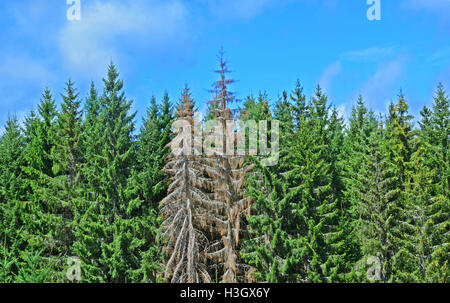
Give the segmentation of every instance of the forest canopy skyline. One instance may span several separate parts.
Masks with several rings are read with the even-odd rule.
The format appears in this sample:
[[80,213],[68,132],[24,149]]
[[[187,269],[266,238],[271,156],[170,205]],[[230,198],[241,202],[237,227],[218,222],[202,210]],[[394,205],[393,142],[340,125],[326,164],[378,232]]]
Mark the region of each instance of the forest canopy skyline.
[[[402,94],[411,104],[411,101],[406,92],[401,87],[396,91],[390,100],[386,105],[386,109],[378,111],[371,108],[363,94],[359,94],[353,101],[348,103],[349,108],[337,105],[333,102],[331,97],[319,82],[308,90],[312,90],[311,95],[304,94],[307,100],[312,99],[318,87],[320,88],[330,101],[329,115],[335,110],[345,126],[349,126],[352,109],[357,105],[360,100],[364,101],[370,111],[373,111],[374,115],[382,119],[386,118],[389,112],[389,106],[397,100]],[[133,135],[138,135],[139,129],[143,126],[142,124],[146,117],[146,112],[153,101],[159,106],[163,106],[166,99],[175,100],[182,94],[187,85],[190,89],[192,96],[195,94],[187,80],[179,90],[173,97],[166,89],[161,96],[152,95],[148,96],[145,110],[141,111],[136,110],[136,99],[128,98],[131,103],[131,110],[135,112],[134,121],[135,127],[133,131]],[[284,88],[276,98],[272,99],[265,90],[260,90],[255,93],[249,94],[236,99],[237,103],[231,106],[232,109],[239,112],[244,109],[246,101],[250,100],[264,99],[270,108],[274,109],[279,101],[283,99],[283,95],[290,92],[300,83],[302,86],[302,91],[305,92],[309,89],[303,86],[304,80],[298,77],[293,83],[290,88]],[[30,108],[19,113],[8,111],[6,123],[11,119],[17,119],[17,122],[24,128],[26,119],[33,111],[34,113],[46,92],[51,94],[57,108],[61,106],[64,100],[64,96],[63,92],[57,92],[48,86],[44,86],[40,95],[35,99],[39,100],[38,105]],[[195,100],[195,104],[194,113],[200,118],[206,119],[208,115],[208,104],[213,96],[213,92],[210,88],[204,90],[208,91],[209,98],[203,102]],[[443,82],[439,81],[433,88],[431,99],[426,103],[422,104],[417,114],[412,113],[412,123],[416,128],[420,121],[420,117],[423,107],[428,107],[432,106],[438,87],[446,88]],[[82,103],[90,97],[91,91],[80,92],[78,83],[69,77],[64,83],[72,83],[77,90],[77,96]],[[5,124],[0,125],[0,135],[4,134],[5,130]],[[92,85],[96,86],[97,81],[92,80],[90,83],[90,89],[92,89]],[[116,66],[112,60],[105,70],[112,65]],[[82,109],[81,113],[84,114],[86,110]],[[124,80],[124,87],[126,90],[126,83]],[[102,80],[106,79],[106,73]],[[233,89],[233,94],[237,94]],[[173,102],[174,107],[177,102]]]
[[[389,105],[394,102],[400,95],[404,96],[412,103],[407,93],[401,88],[394,90],[394,94],[386,106],[385,110],[375,110],[371,108],[363,94],[357,95],[353,101],[341,106],[334,104],[333,99],[319,82],[309,89],[303,86],[304,79],[296,78],[292,83],[291,87],[282,89],[276,98],[270,98],[266,90],[261,89],[256,92],[245,95],[239,93],[233,90],[233,93],[240,97],[236,99],[237,103],[231,106],[233,109],[238,111],[243,109],[242,105],[249,99],[264,98],[272,108],[276,106],[277,101],[282,99],[284,93],[288,92],[299,83],[302,83],[303,91],[312,90],[310,95],[305,94],[307,99],[313,98],[316,88],[320,87],[327,96],[328,100],[331,100],[330,114],[332,113],[332,109],[336,109],[338,115],[343,121],[345,125],[348,125],[352,108],[357,105],[359,99],[362,98],[370,109],[377,117],[385,117],[389,109]],[[142,111],[136,110],[136,100],[129,98],[132,104],[132,108],[136,113],[134,121],[136,126],[135,131],[137,132],[142,125],[142,123],[145,118],[145,112],[150,104],[154,101],[160,106],[162,106],[165,98],[175,99],[182,93],[186,86],[192,87],[187,80],[173,97],[167,90],[163,91],[162,95],[158,96],[154,94],[150,95],[146,99],[146,109]],[[7,119],[14,118],[18,119],[18,123],[23,126],[27,116],[32,112],[36,110],[37,106],[33,106],[18,113],[8,110]],[[209,88],[204,90],[208,92],[209,98],[203,101],[196,101],[196,106],[194,111],[204,117],[208,115],[208,103],[212,96],[213,91]],[[433,102],[436,92],[436,87],[441,86],[445,86],[442,81],[438,81],[433,89],[431,99],[426,103],[422,104],[417,114],[413,114],[413,121],[414,125],[419,122],[420,112],[424,106],[431,106]],[[59,106],[64,102],[63,92],[57,92],[46,84],[42,89],[41,94],[48,90],[54,97],[55,105]],[[69,76],[66,81],[62,81],[63,83],[72,82],[77,88],[78,96],[82,101],[89,97],[90,91],[82,92],[78,88],[80,85]],[[0,136],[4,133],[5,129],[4,125],[0,125]],[[95,85],[101,81],[91,80],[90,85]],[[112,65],[116,66],[112,60],[105,68]],[[222,47],[220,52],[226,55]],[[191,89],[192,96],[196,93]],[[126,90],[126,81],[124,81],[124,87]],[[100,79],[105,79],[106,74]],[[40,102],[40,98],[34,98]]]
[[395,99],[401,87],[410,100],[411,112],[417,117],[423,105],[431,103],[434,90],[439,81],[449,87],[449,21],[445,17],[450,5],[448,1],[382,1],[381,21],[367,21],[366,14],[369,7],[365,0],[345,1],[294,0],[286,1],[263,0],[225,1],[185,1],[181,0],[123,1],[97,0],[81,1],[81,21],[67,21],[66,14],[69,7],[65,1],[25,1],[0,3],[0,23],[2,30],[0,41],[0,125],[4,124],[9,113],[16,113],[22,121],[31,107],[36,108],[39,102],[38,96],[47,85],[58,94],[56,102],[60,104],[59,92],[63,91],[65,80],[70,77],[77,85],[82,96],[87,95],[92,79],[99,87],[107,65],[112,60],[119,66],[127,90],[139,113],[144,113],[152,94],[160,101],[166,89],[170,96],[176,96],[187,81],[192,88],[193,96],[200,104],[209,99],[208,88],[213,79],[209,72],[214,63],[217,50],[224,46],[238,82],[234,88],[240,98],[266,90],[273,104],[284,89],[289,91],[298,77],[304,84],[306,96],[312,95],[317,82],[321,84],[333,103],[349,115],[352,105],[360,93],[365,96],[368,105],[376,111],[384,112],[389,102]]
[[[49,88],[43,92],[38,109],[27,116],[24,129],[13,116],[7,121],[5,134],[0,137],[0,239],[0,282],[168,282],[175,283],[246,282],[332,283],[339,282],[449,282],[450,222],[449,218],[450,176],[448,149],[450,137],[450,101],[445,86],[438,84],[432,106],[424,106],[417,126],[413,125],[407,99],[401,92],[384,117],[375,115],[360,96],[347,127],[319,84],[308,101],[300,81],[271,107],[263,94],[247,98],[238,112],[231,109],[237,101],[231,89],[235,82],[221,51],[205,120],[213,119],[224,129],[230,119],[262,121],[276,120],[280,127],[270,127],[271,136],[280,139],[277,165],[267,166],[259,155],[228,153],[229,147],[235,151],[239,130],[226,137],[219,129],[202,126],[204,132],[215,138],[213,154],[195,153],[199,145],[194,141],[177,140],[182,128],[172,128],[172,123],[180,119],[193,126],[195,101],[187,84],[175,102],[166,94],[160,106],[153,97],[138,135],[134,135],[136,114],[128,97],[116,66],[111,62],[101,90],[92,83],[88,98],[81,100],[74,82],[67,80],[62,106],[58,109]],[[180,149],[190,149],[193,153],[176,153]]]

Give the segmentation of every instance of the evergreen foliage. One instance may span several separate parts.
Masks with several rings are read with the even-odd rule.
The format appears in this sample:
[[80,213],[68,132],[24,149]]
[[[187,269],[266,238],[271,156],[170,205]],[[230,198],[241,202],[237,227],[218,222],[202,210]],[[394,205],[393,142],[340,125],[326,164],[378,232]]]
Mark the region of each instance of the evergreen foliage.
[[[0,138],[0,283],[67,282],[68,259],[78,258],[81,266],[81,282],[169,282],[173,283],[246,282],[300,283],[363,282],[419,282],[450,283],[450,157],[448,151],[450,140],[450,99],[442,84],[438,85],[432,105],[424,106],[417,124],[410,113],[406,97],[401,92],[397,101],[390,104],[386,116],[376,117],[360,95],[347,122],[329,101],[320,85],[308,99],[299,79],[291,91],[284,91],[274,103],[265,92],[248,96],[240,106],[230,88],[235,81],[229,78],[228,64],[221,52],[219,58],[218,79],[213,85],[206,120],[196,121],[196,108],[190,88],[186,85],[175,107],[167,92],[160,101],[152,97],[140,128],[136,129],[132,100],[128,100],[117,67],[111,62],[100,92],[92,82],[87,98],[81,97],[73,81],[68,80],[60,99],[55,100],[49,88],[45,89],[37,109],[31,111],[22,123],[14,116],[9,117]],[[269,137],[279,138],[279,161],[276,166],[265,167],[261,155],[239,154],[238,138],[246,137],[245,148],[252,146],[249,124],[278,120],[281,129],[269,127]],[[229,133],[228,141],[216,127],[211,127],[210,120]],[[264,139],[258,132],[257,143],[261,151]],[[207,154],[205,147],[212,147],[214,152]]]

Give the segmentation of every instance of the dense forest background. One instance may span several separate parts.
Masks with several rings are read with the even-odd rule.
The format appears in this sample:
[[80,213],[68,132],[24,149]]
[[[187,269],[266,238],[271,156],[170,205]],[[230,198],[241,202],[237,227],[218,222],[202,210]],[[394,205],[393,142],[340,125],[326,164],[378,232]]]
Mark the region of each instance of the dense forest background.
[[266,95],[250,96],[236,106],[226,63],[221,57],[207,116],[222,123],[228,119],[280,121],[280,159],[278,165],[271,167],[262,166],[258,157],[229,156],[219,151],[228,143],[219,146],[217,154],[207,156],[171,155],[170,148],[181,148],[171,125],[178,118],[192,123],[196,106],[187,85],[178,101],[172,101],[166,93],[161,103],[152,98],[140,131],[135,130],[135,117],[116,68],[111,63],[101,92],[92,84],[88,98],[81,98],[73,82],[68,80],[59,110],[49,89],[44,91],[37,111],[31,111],[22,126],[14,116],[10,117],[0,140],[0,282],[67,282],[68,258],[75,257],[81,261],[81,282],[437,282],[450,283],[450,219],[449,99],[442,85],[438,85],[433,103],[421,111],[421,116],[415,120],[408,112],[407,98],[401,93],[385,115],[376,116],[365,104],[362,96],[358,99],[347,122],[342,119],[319,85],[310,99],[305,96],[300,82],[270,107]]

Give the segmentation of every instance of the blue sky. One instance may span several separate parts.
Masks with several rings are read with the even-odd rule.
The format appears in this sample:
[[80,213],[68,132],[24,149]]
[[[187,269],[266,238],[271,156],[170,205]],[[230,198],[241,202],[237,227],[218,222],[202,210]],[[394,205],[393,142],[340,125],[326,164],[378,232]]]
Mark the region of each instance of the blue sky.
[[358,95],[362,94],[372,109],[384,112],[389,101],[394,100],[401,88],[408,98],[412,113],[416,115],[424,105],[429,105],[438,82],[442,82],[450,91],[450,0],[381,0],[381,21],[369,21],[366,16],[369,5],[363,0],[101,0],[81,0],[81,21],[70,21],[65,17],[68,6],[65,0],[0,1],[0,125],[4,124],[9,114],[15,114],[21,119],[39,103],[40,96],[45,86],[50,86],[59,105],[64,85],[68,78],[75,81],[83,98],[87,95],[89,85],[92,80],[100,87],[108,64],[112,59],[116,63],[124,80],[127,96],[132,99],[140,121],[153,94],[160,100],[166,89],[173,101],[177,100],[185,82],[189,83],[199,108],[210,98],[208,90],[215,77],[216,57],[219,49],[223,46],[237,82],[233,88],[241,99],[252,93],[256,95],[260,90],[266,91],[272,103],[283,90],[292,90],[298,77],[302,82],[309,96],[318,82],[322,85],[331,101],[347,116]]

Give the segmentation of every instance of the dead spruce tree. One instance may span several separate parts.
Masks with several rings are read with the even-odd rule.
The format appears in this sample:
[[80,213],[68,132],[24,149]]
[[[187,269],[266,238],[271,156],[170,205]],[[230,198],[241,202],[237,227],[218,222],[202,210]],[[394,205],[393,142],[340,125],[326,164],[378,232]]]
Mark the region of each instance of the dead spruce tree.
[[[246,159],[245,155],[236,155],[237,135],[234,124],[231,110],[229,106],[236,99],[227,87],[235,81],[225,78],[229,71],[221,53],[219,58],[220,66],[217,72],[221,78],[212,85],[215,97],[210,103],[210,116],[217,127],[208,128],[209,121],[204,129],[207,136],[204,143],[202,137],[195,134],[202,127],[194,120],[193,105],[188,87],[184,90],[177,113],[178,119],[175,129],[176,138],[170,144],[172,151],[164,171],[172,176],[172,182],[169,188],[167,197],[161,202],[161,216],[164,220],[162,227],[166,241],[166,252],[169,256],[164,277],[173,283],[190,282],[211,282],[213,275],[221,274],[221,283],[245,282],[247,266],[241,263],[239,255],[242,233],[245,228],[245,214],[249,214],[251,205],[250,200],[243,196],[242,186],[246,174],[252,167],[245,165]],[[213,142],[210,148],[203,150],[203,146],[208,146],[208,142]]]
[[210,283],[211,279],[206,266],[206,250],[208,241],[199,227],[205,225],[200,221],[204,214],[212,205],[202,188],[212,188],[212,181],[204,176],[205,167],[201,163],[200,149],[195,150],[201,144],[194,144],[193,137],[195,124],[194,119],[194,106],[189,89],[187,85],[182,94],[177,113],[178,120],[174,126],[176,137],[170,144],[172,150],[165,168],[166,173],[170,174],[172,182],[168,190],[168,196],[161,203],[161,216],[164,220],[162,227],[165,231],[163,235],[166,240],[166,252],[169,257],[165,272],[165,278],[173,283]]
[[250,200],[243,196],[242,186],[246,173],[251,170],[251,166],[245,166],[245,156],[236,155],[236,142],[237,134],[232,122],[232,113],[229,106],[236,98],[227,87],[235,81],[225,78],[229,72],[226,62],[223,57],[223,51],[219,55],[220,68],[216,71],[221,78],[213,84],[213,92],[216,96],[210,103],[210,112],[213,116],[217,126],[211,130],[207,128],[208,137],[214,142],[213,152],[208,154],[205,160],[207,174],[214,182],[214,190],[210,197],[216,207],[204,212],[202,222],[207,223],[212,232],[213,238],[209,247],[207,256],[212,262],[221,265],[223,271],[222,282],[228,283],[241,282],[245,281],[246,266],[240,263],[239,257],[240,243],[240,234],[244,228],[243,219],[250,210]]

